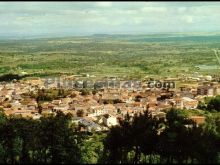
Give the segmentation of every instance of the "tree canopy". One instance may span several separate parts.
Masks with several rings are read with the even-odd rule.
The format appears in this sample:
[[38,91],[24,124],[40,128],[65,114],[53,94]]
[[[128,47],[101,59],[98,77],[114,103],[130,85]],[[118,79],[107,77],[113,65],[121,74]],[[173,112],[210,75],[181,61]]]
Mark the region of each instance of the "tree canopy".
[[57,163],[61,164],[72,163],[130,163],[134,164],[147,163],[219,163],[220,143],[220,117],[209,116],[204,124],[198,125],[188,118],[186,113],[178,109],[172,109],[167,112],[166,118],[153,116],[147,111],[142,114],[137,114],[133,117],[127,114],[124,119],[119,121],[119,125],[111,127],[108,132],[79,132],[77,126],[72,123],[72,114],[65,114],[59,111],[55,115],[43,116],[38,120],[34,120],[30,118],[23,118],[19,116],[6,116],[2,110],[0,110],[0,163],[14,164],[39,163],[44,163],[46,164]]

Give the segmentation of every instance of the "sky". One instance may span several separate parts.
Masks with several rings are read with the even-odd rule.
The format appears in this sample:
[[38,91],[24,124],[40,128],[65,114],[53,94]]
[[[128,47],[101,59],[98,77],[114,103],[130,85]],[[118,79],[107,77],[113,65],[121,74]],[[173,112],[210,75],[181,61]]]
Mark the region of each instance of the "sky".
[[74,36],[98,34],[146,34],[150,33],[183,32],[211,32],[220,31],[220,2],[174,2],[155,2],[151,1],[133,2],[113,2],[109,1],[101,2],[67,2],[11,2],[0,2],[0,38],[10,36],[10,37],[29,36]]

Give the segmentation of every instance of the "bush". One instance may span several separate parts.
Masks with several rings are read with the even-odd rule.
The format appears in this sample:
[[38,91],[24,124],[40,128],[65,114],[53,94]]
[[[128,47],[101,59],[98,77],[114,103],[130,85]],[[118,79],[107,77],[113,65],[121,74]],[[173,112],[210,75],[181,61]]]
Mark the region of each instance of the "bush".
[[220,110],[220,96],[215,96],[217,97],[212,98],[209,102],[207,106],[207,109],[210,110],[215,110],[219,112]]
[[82,89],[80,90],[81,94],[81,95],[86,96],[84,95],[89,95],[90,93],[88,89]]

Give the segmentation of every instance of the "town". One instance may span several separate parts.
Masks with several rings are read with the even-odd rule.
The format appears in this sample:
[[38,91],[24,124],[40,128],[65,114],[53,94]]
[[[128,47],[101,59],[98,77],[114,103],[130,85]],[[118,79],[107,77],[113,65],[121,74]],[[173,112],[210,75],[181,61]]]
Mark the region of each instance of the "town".
[[[72,120],[75,124],[80,126],[80,131],[102,131],[107,130],[111,127],[119,124],[118,120],[123,120],[126,115],[134,116],[134,114],[141,113],[147,110],[154,116],[161,117],[165,117],[166,111],[173,107],[174,108],[190,110],[197,109],[199,103],[204,102],[204,98],[214,96],[220,94],[220,84],[210,76],[206,76],[202,79],[193,79],[194,83],[190,86],[180,86],[170,87],[166,88],[162,86],[158,87],[153,85],[148,82],[146,81],[137,81],[136,85],[103,86],[91,89],[91,84],[86,83],[86,88],[82,88],[84,83],[89,81],[83,81],[78,78],[71,77],[74,81],[69,81],[71,76],[61,76],[58,82],[53,80],[49,82],[48,79],[43,78],[39,78],[23,80],[14,80],[10,82],[1,82],[0,87],[0,106],[4,111],[6,115],[18,115],[27,118],[39,119],[43,115],[54,114],[58,111],[61,111],[66,114],[68,113],[72,114],[73,118]],[[168,84],[170,83],[174,86],[175,80],[187,82],[188,81],[192,81],[192,78],[184,79],[180,78],[172,79],[165,79]],[[198,123],[202,123],[205,121],[205,117],[199,116],[189,116]],[[78,87],[76,83],[72,83],[71,86],[65,86],[65,82],[78,82]],[[56,92],[56,96],[51,95],[52,92]],[[124,81],[124,84],[129,84],[129,81]],[[116,79],[109,78],[111,82]]]

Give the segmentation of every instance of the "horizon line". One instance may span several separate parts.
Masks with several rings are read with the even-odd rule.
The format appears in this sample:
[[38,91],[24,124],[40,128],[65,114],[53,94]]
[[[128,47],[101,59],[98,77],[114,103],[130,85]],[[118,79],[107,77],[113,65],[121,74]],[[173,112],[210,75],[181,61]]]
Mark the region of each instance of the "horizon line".
[[[182,32],[156,32],[138,33],[104,33],[100,33],[82,34],[56,34],[45,34],[27,35],[7,35],[1,36],[0,34],[0,40],[23,40],[40,39],[48,39],[63,38],[80,37],[89,37],[97,35],[107,35],[111,36],[116,35],[114,36],[121,35],[133,36],[144,35],[150,35],[167,34],[200,34],[198,33],[205,34],[220,34],[220,30],[218,31],[200,31]],[[46,37],[43,37],[44,36]]]

